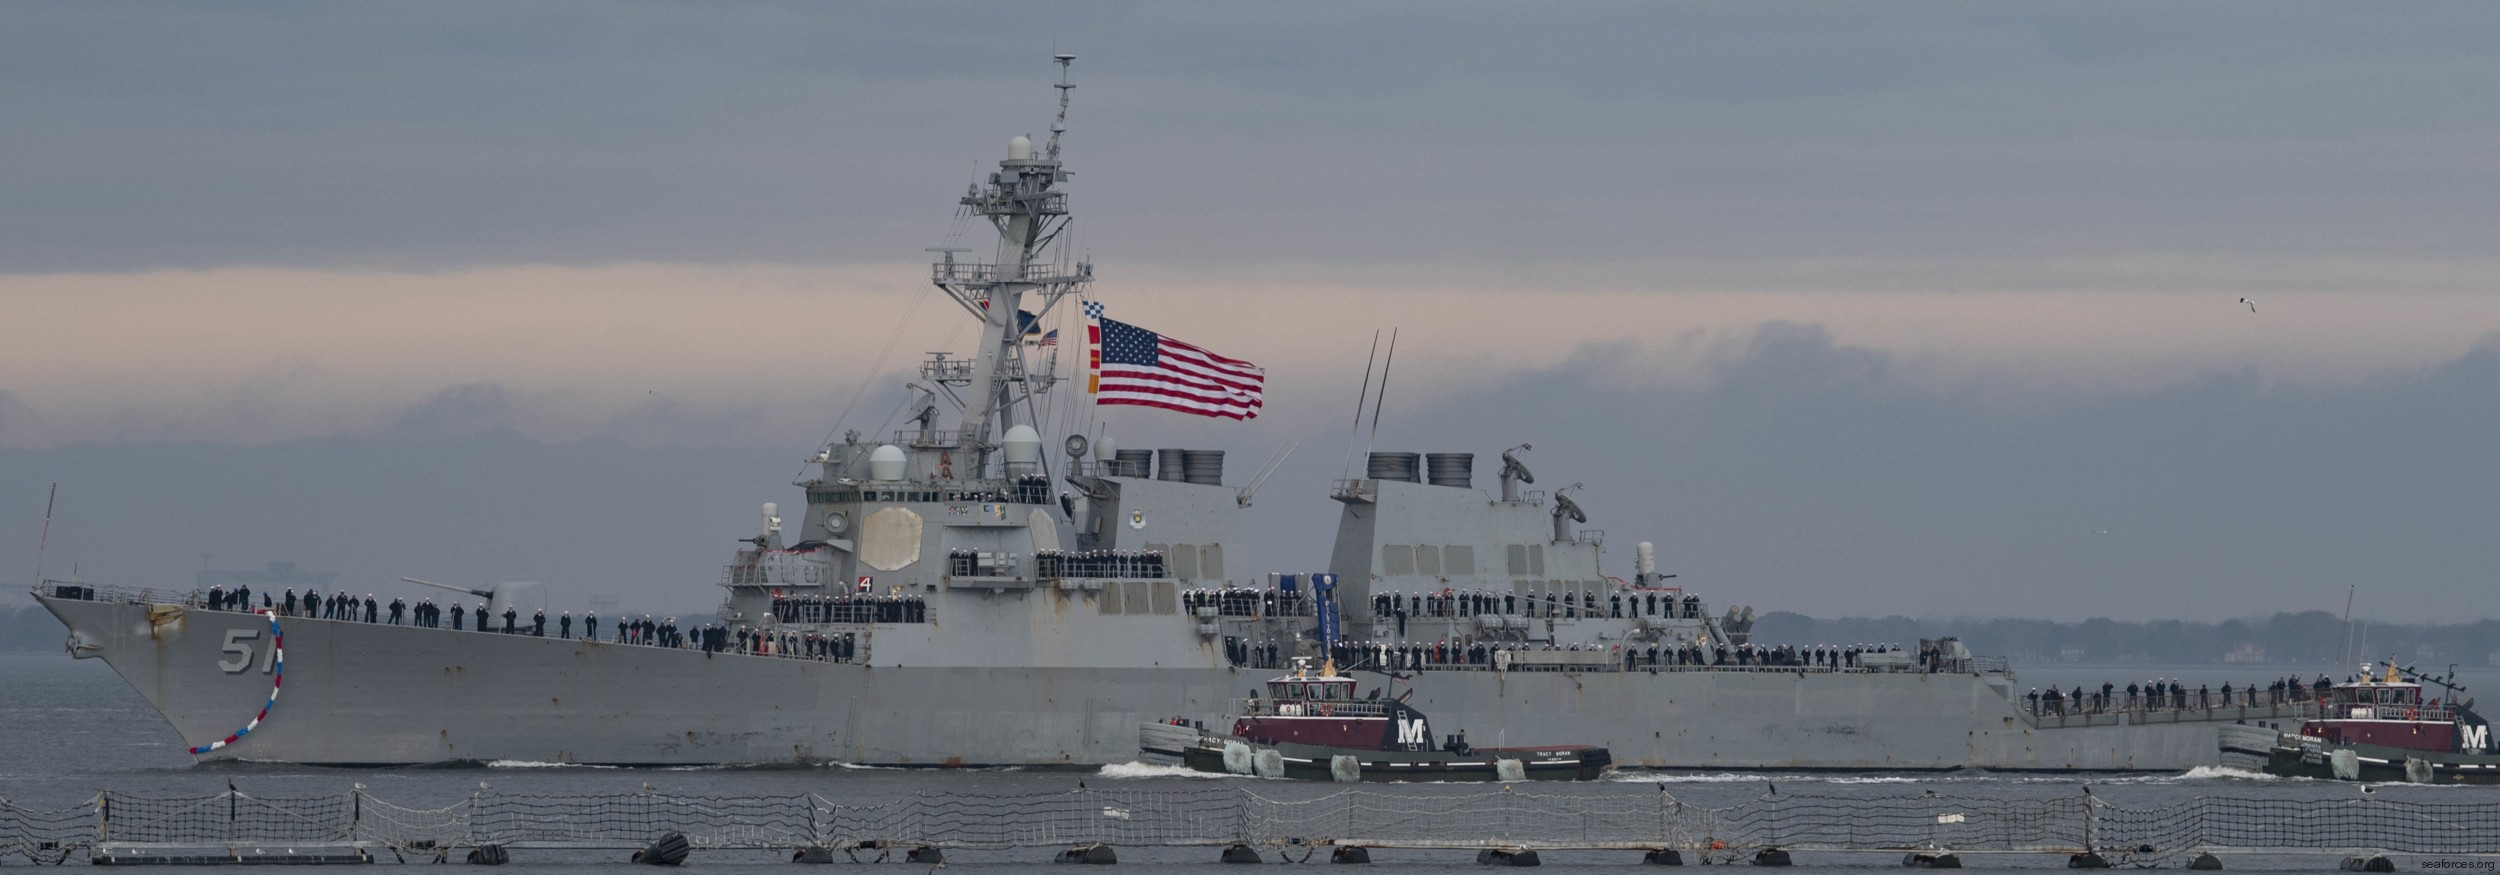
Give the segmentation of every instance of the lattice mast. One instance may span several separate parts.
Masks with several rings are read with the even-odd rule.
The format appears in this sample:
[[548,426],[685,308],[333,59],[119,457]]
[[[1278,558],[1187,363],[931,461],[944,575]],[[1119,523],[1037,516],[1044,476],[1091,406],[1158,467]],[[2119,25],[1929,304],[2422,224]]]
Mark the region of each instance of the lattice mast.
[[1033,399],[1047,392],[1054,379],[1050,368],[1028,368],[1025,353],[1026,319],[1019,318],[1029,297],[1034,300],[1029,325],[1047,324],[1047,317],[1065,296],[1081,291],[1091,278],[1091,263],[1057,258],[1051,248],[1070,223],[1065,193],[1054,188],[1071,177],[1058,160],[1072,83],[1067,78],[1073,55],[1060,53],[1053,58],[1061,68],[1058,109],[1045,150],[1037,156],[1029,136],[1013,137],[1008,156],[986,182],[973,184],[959,202],[971,213],[989,219],[999,235],[994,260],[988,263],[958,263],[951,252],[933,266],[933,282],[983,325],[980,346],[971,363],[949,362],[940,356],[923,365],[923,379],[950,388],[963,387],[961,426],[951,442],[980,461],[977,470],[988,470],[990,452],[1017,422],[1017,410],[1034,411]]

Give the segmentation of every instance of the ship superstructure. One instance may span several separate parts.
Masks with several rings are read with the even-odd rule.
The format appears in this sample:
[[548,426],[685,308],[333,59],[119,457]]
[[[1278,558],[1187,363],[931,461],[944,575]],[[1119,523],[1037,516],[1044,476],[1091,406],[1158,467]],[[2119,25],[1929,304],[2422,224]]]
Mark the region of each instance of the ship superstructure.
[[[1523,445],[1501,453],[1494,493],[1475,488],[1472,453],[1371,453],[1363,476],[1330,485],[1341,519],[1327,561],[1328,591],[1250,565],[1239,532],[1248,491],[1225,484],[1220,451],[1120,449],[1112,436],[1048,427],[1057,351],[1027,339],[1092,283],[1094,269],[1061,246],[1070,216],[1061,151],[1071,85],[1062,55],[1058,112],[1042,145],[1018,135],[995,170],[957,200],[998,236],[987,262],[943,249],[929,276],[981,331],[970,358],[933,353],[918,369],[908,428],[886,435],[847,434],[812,453],[794,526],[771,503],[718,582],[726,591],[717,629],[600,623],[593,639],[328,619],[205,601],[200,595],[56,586],[36,594],[67,626],[72,655],[107,659],[206,758],[373,765],[498,760],[631,764],[841,762],[886,765],[1063,765],[1133,760],[1144,722],[1211,722],[1295,657],[1332,659],[1363,687],[1430,713],[1437,728],[1490,748],[1570,742],[1607,747],[1623,766],[1880,769],[2175,769],[2216,760],[2216,724],[2300,718],[2294,711],[2043,714],[2017,696],[2012,672],[1944,638],[1907,647],[1766,645],[1750,640],[1750,608],[1716,613],[1658,569],[1648,544],[1637,545],[1630,580],[1603,573],[1604,538],[1570,490],[1534,492]],[[487,608],[499,617],[518,601],[496,588]]]

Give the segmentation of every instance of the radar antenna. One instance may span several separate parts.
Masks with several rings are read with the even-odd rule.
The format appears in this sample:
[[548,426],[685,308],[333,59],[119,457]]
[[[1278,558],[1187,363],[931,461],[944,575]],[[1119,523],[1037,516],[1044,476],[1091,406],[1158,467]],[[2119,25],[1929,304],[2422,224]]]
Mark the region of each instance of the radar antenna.
[[1554,506],[1552,512],[1554,519],[1555,535],[1554,539],[1556,543],[1573,541],[1570,526],[1575,523],[1586,523],[1588,518],[1583,509],[1566,494],[1566,490],[1583,488],[1581,483],[1575,483],[1553,494]]
[[1502,500],[1506,502],[1516,502],[1520,500],[1519,484],[1526,483],[1531,484],[1535,481],[1529,470],[1516,454],[1520,451],[1532,450],[1532,445],[1525,443],[1502,452],[1501,456],[1503,464],[1499,477],[1501,482]]

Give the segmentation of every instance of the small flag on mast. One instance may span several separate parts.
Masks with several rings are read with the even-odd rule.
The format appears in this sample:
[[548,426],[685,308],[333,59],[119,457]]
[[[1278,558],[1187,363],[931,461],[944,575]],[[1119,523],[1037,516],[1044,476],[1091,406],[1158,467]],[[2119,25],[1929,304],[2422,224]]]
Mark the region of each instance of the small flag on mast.
[[1053,329],[1046,332],[1037,343],[1037,346],[1044,347],[1054,347],[1058,345],[1059,339],[1058,337],[1059,333],[1057,329]]
[[1101,321],[1105,311],[1104,305],[1098,301],[1082,300],[1081,305],[1087,333],[1087,395],[1098,395],[1100,388],[1101,345]]

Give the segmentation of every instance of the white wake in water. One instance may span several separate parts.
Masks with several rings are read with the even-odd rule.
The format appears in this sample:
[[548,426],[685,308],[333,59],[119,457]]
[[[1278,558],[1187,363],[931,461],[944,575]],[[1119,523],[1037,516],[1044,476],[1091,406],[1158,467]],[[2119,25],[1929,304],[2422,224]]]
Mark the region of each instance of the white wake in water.
[[1607,781],[1636,783],[1697,784],[1726,783],[1749,783],[1764,784],[1777,783],[1882,784],[1936,782],[1937,778],[1888,775],[1827,775],[1657,772],[1619,769],[1606,777]]
[[504,769],[613,769],[620,767],[614,766],[516,760],[494,760],[486,763],[487,768]]
[[1128,763],[1108,764],[1102,767],[1098,773],[1101,777],[1117,779],[1160,778],[1186,778],[1217,779],[1230,777],[1226,775],[1199,771],[1184,766],[1155,764],[1133,761]]
[[2196,766],[2176,777],[2182,780],[2252,780],[2271,781],[2284,780],[2284,776],[2274,775],[2258,771],[2239,769],[2221,766]]

